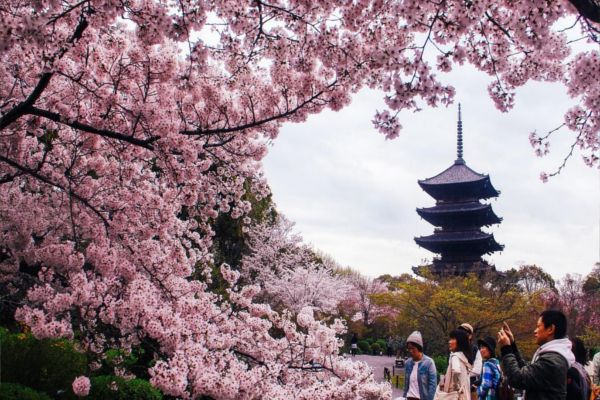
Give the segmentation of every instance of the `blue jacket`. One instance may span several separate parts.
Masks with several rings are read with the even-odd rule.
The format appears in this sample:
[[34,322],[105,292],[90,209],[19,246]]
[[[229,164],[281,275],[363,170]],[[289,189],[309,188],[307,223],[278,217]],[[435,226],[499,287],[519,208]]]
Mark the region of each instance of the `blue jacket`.
[[[433,400],[436,391],[437,381],[437,372],[435,364],[431,358],[425,355],[424,354],[422,359],[419,363],[417,374],[420,398],[422,400]],[[415,362],[410,357],[405,366],[405,377],[404,392],[403,396],[406,397],[409,389],[410,378]]]

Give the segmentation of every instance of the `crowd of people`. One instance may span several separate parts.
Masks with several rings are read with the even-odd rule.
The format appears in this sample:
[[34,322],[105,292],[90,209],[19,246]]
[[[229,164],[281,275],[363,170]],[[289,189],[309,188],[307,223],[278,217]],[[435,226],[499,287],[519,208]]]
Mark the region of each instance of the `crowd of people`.
[[[594,372],[594,382],[585,368],[587,355],[583,342],[578,338],[567,338],[567,319],[561,311],[548,310],[541,313],[538,319],[534,334],[538,347],[530,363],[526,363],[520,353],[512,331],[507,322],[500,328],[496,338],[488,337],[475,341],[473,327],[468,323],[463,323],[449,334],[449,345],[450,355],[447,369],[438,382],[436,366],[432,359],[424,354],[424,342],[420,332],[415,331],[407,339],[407,350],[410,356],[405,366],[404,397],[409,400],[516,400],[520,399],[533,400],[600,400],[600,396],[594,390],[594,385],[600,385],[600,352],[595,355],[593,360]],[[496,357],[498,348],[500,357]]]

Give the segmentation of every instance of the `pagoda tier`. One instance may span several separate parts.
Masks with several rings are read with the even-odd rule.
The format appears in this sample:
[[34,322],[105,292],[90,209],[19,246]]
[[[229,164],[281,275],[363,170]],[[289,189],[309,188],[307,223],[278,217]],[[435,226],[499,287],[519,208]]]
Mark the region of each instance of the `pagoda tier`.
[[485,199],[497,197],[500,193],[493,186],[488,175],[479,174],[467,166],[461,157],[451,166],[436,176],[423,180],[418,181],[420,187],[436,200],[445,201],[454,201],[468,199]]
[[488,226],[500,223],[502,219],[495,214],[490,204],[483,204],[477,201],[469,201],[471,202],[451,203],[445,203],[439,204],[433,207],[425,208],[418,208],[417,213],[424,219],[433,225],[439,227],[444,226],[471,227]]
[[421,188],[436,200],[436,206],[417,209],[417,213],[424,219],[436,227],[432,235],[414,238],[418,245],[438,255],[432,265],[432,272],[437,275],[463,275],[469,273],[483,274],[495,269],[480,257],[504,250],[503,246],[496,242],[493,235],[482,231],[482,227],[500,223],[501,219],[494,212],[491,205],[479,201],[499,196],[499,192],[493,186],[488,175],[481,174],[468,167],[463,159],[462,138],[462,124],[459,105],[457,152],[457,159],[449,168],[430,178],[418,181]]
[[489,234],[478,230],[462,232],[458,231],[447,232],[438,230],[432,235],[415,238],[416,243],[420,246],[432,252],[442,254],[442,260],[452,261],[450,260],[477,260],[483,255],[503,250],[503,246],[498,244],[495,240],[493,234]]

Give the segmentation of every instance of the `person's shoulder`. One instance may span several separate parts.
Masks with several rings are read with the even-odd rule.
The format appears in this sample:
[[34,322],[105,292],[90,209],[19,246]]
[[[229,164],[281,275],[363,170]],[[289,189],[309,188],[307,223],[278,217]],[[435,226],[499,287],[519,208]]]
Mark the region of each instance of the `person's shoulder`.
[[568,371],[569,367],[569,364],[567,360],[564,355],[563,355],[558,352],[551,351],[540,354],[536,362],[546,363],[550,363],[559,367],[563,368]]
[[424,354],[423,357],[422,361],[424,365],[428,365],[434,362],[432,358]]

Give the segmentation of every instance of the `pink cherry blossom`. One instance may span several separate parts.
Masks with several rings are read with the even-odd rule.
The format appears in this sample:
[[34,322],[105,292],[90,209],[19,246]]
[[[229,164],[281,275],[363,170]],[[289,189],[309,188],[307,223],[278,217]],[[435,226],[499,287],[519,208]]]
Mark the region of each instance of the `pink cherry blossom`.
[[88,395],[90,391],[90,381],[88,377],[84,376],[79,376],[73,381],[72,386],[73,391],[76,396],[80,397],[84,397]]

